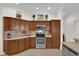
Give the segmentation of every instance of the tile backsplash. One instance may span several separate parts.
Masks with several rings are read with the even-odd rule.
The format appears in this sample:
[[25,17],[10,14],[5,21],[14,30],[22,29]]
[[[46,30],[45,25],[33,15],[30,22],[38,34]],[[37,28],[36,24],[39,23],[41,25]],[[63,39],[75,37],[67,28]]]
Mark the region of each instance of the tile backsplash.
[[12,35],[11,36],[11,38],[18,37],[26,35],[29,35],[29,31],[5,31],[3,37],[5,39],[9,38],[8,37],[8,34]]
[[35,35],[36,33],[36,31],[5,31],[3,37],[5,39],[9,38],[8,37],[8,34],[12,35],[11,36],[11,38],[23,36],[30,35]]
[[6,31],[3,33],[3,37],[4,39],[8,38],[8,34],[12,32],[10,31]]
[[[9,33],[11,38],[23,36],[30,35],[36,35],[36,31],[5,31],[3,37],[4,39],[8,39],[8,35]],[[45,31],[45,35],[50,35],[49,31]]]

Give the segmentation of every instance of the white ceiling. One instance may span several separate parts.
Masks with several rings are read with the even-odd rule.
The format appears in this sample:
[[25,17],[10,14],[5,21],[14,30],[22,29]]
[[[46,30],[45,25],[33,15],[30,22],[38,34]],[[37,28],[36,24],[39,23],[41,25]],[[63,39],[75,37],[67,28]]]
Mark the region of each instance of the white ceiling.
[[[43,12],[46,11],[51,12],[55,13],[58,12],[58,11],[63,9],[63,12],[71,14],[75,13],[73,14],[78,14],[79,10],[79,4],[73,3],[75,4],[69,4],[65,3],[64,5],[64,3],[62,4],[56,3],[58,4],[54,3],[49,3],[45,4],[47,3],[41,4],[43,3],[35,4],[30,3],[32,4],[28,3],[26,4],[19,4],[19,7],[25,10],[26,11],[30,11],[31,12],[35,10],[36,12],[36,9],[34,8],[39,7],[39,10]],[[47,7],[51,7],[50,11],[47,10]],[[55,11],[56,12],[54,12],[54,11]]]
[[[38,13],[45,14],[49,14],[52,18],[55,17],[59,17],[65,19],[67,19],[69,17],[73,17],[73,16],[77,18],[79,18],[78,16],[79,14],[79,4],[77,3],[23,3],[17,4],[13,3],[15,4],[0,4],[1,5],[5,6],[6,8],[6,6],[10,7],[14,7],[18,8],[22,11],[23,11],[27,14],[28,14],[29,17],[31,17],[33,13]],[[52,9],[49,10],[46,8],[50,7]],[[39,7],[39,10],[36,10],[36,7]]]

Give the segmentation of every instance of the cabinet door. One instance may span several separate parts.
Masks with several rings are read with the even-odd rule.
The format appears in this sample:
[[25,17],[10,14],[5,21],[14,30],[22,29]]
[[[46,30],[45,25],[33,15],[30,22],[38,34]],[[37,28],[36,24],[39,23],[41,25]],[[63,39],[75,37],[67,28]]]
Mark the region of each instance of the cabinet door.
[[29,40],[31,40],[29,42],[31,43],[29,44],[31,49],[32,48],[36,48],[36,38],[31,37]]
[[59,48],[60,46],[60,20],[52,20],[51,23],[51,28],[52,40],[52,45],[53,43],[52,47],[55,48]]
[[33,30],[32,23],[30,20],[29,25],[29,30]]
[[25,43],[24,39],[19,39],[18,42],[18,49],[19,51],[23,51],[24,49],[24,41]]
[[12,20],[11,18],[11,30],[16,31],[20,30],[20,28],[18,27],[20,27],[19,23],[19,19],[17,19],[13,18]]
[[25,45],[24,43],[25,49],[29,49],[29,38],[25,38]]
[[12,53],[17,53],[18,51],[18,49],[17,40],[13,40],[9,41],[9,52]]
[[5,53],[10,55],[11,54],[17,53],[18,51],[18,47],[17,43],[18,45],[17,40],[4,40],[4,48],[5,50],[4,51]]
[[21,31],[25,30],[26,25],[25,21],[26,22],[25,20],[20,20],[20,29]]
[[3,41],[4,45],[3,43],[4,47],[3,45],[4,49],[3,47],[5,53],[8,54],[9,52],[9,41],[7,40],[5,40]]
[[30,30],[33,30],[31,31],[36,30],[36,22],[34,21],[30,21],[29,24]]
[[8,17],[3,17],[3,27],[4,31],[10,31],[11,29],[11,19]]
[[46,48],[52,48],[52,45],[51,38],[47,37],[46,40]]
[[45,24],[45,29],[46,31],[50,31],[50,21],[46,21]]
[[25,21],[25,30],[28,31],[29,31],[29,21]]
[[27,49],[29,49],[29,38],[27,38]]

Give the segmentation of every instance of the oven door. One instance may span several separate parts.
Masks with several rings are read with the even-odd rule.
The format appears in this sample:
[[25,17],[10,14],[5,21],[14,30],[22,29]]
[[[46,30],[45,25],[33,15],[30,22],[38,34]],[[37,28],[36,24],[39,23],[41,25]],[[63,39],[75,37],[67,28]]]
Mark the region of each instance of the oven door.
[[46,46],[46,39],[44,38],[37,38],[36,41],[36,48],[45,48]]
[[44,44],[44,39],[37,39],[37,44]]

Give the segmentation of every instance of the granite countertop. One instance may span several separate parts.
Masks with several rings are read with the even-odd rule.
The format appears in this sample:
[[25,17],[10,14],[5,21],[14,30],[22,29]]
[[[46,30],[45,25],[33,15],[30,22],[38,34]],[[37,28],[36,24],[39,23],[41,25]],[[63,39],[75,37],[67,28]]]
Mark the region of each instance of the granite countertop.
[[[37,37],[34,35],[27,35],[29,36],[24,36],[16,37],[8,39],[3,39],[6,40],[13,40],[25,38],[33,37]],[[46,37],[53,37],[50,35],[46,35]]]
[[74,51],[79,54],[79,43],[74,41],[75,42],[63,42],[63,45],[67,46],[68,48],[73,50]]

